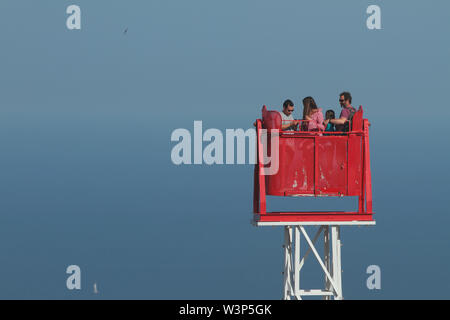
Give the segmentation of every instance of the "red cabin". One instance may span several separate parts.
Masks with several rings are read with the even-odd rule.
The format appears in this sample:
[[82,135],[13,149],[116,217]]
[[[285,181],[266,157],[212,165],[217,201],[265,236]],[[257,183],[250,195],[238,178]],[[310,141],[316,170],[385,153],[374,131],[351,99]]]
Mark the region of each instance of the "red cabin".
[[[363,118],[363,110],[361,105],[349,124],[350,130],[346,132],[335,132],[331,133],[304,131],[281,131],[281,114],[277,111],[270,111],[264,106],[262,110],[262,119],[257,119],[257,162],[254,173],[254,222],[311,222],[340,221],[344,222],[373,220],[369,141],[369,121]],[[281,196],[359,196],[358,212],[266,212],[266,195]],[[264,165],[262,160],[264,147],[268,149],[268,154],[272,154],[276,150],[271,150],[270,139],[262,139],[263,129],[267,129],[267,137],[278,133],[279,141],[279,160],[278,173],[271,175],[264,175],[264,168],[271,164]],[[265,146],[266,140],[270,142]],[[299,125],[300,129],[305,126]]]

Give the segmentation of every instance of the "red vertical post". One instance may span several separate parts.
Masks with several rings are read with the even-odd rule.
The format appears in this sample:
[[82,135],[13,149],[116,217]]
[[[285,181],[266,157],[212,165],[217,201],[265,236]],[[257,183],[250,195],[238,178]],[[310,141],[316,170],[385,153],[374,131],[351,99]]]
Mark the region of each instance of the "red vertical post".
[[258,167],[258,163],[256,163],[254,167],[254,181],[253,200],[253,213],[259,213],[259,178],[258,174],[259,170]]
[[361,163],[362,161],[361,170],[362,177],[361,182],[361,193],[359,197],[359,207],[358,211],[363,214],[365,207],[364,209],[365,197],[365,148],[365,133],[360,139],[360,141],[362,148],[362,154]]
[[258,208],[258,214],[266,214],[266,197],[264,167],[264,162],[263,147],[261,139],[261,134],[262,126],[261,121],[259,118],[257,121],[257,132],[258,154],[257,158],[258,176],[259,193],[258,200],[259,203]]
[[314,138],[314,194],[317,195],[319,190],[319,158],[318,141],[316,135]]
[[370,122],[366,119],[364,119],[364,183],[365,187],[366,205],[366,213],[372,213],[372,191],[371,180],[370,159],[369,136],[369,128]]
[[348,166],[349,158],[349,137],[350,137],[347,133],[346,140],[346,150],[345,155],[346,153],[346,158],[343,164],[344,166],[345,164],[345,194],[343,195],[347,196],[349,191],[348,185],[349,177],[348,179],[349,171],[349,164]]

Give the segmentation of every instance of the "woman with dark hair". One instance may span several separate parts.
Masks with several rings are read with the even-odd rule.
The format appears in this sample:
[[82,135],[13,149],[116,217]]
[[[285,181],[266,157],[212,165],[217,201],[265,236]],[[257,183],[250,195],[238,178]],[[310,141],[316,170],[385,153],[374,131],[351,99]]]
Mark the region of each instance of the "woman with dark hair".
[[324,121],[323,116],[322,109],[317,107],[317,105],[312,97],[309,96],[303,99],[303,120],[307,120],[302,125],[302,130],[307,131],[323,131],[325,128],[323,121]]

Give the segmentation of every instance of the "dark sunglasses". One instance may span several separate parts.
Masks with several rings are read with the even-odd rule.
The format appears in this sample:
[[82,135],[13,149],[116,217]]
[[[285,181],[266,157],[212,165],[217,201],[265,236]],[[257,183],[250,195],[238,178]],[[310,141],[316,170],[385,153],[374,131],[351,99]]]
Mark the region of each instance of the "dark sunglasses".
[[344,102],[346,100],[343,99],[339,99],[339,102]]

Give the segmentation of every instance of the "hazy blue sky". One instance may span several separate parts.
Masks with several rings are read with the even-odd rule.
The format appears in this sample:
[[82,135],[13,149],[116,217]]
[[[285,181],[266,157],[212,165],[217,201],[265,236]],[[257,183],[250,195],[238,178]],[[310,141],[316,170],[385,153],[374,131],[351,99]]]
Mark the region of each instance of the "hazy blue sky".
[[[376,227],[342,227],[343,286],[346,299],[411,298],[450,298],[448,185],[449,143],[450,43],[448,39],[450,3],[446,1],[360,1],[273,1],[263,0],[119,1],[1,0],[0,13],[0,298],[14,298],[279,299],[282,293],[282,228],[258,228],[251,226],[253,169],[251,165],[176,166],[171,163],[171,132],[178,127],[193,130],[193,120],[203,120],[203,128],[249,128],[264,104],[279,109],[283,100],[290,97],[296,104],[295,117],[300,117],[301,98],[312,94],[321,107],[339,109],[336,96],[343,90],[351,90],[355,105],[363,105],[371,126],[371,156]],[[354,208],[354,199],[269,199],[269,208],[306,209]],[[310,259],[302,275],[302,287],[313,288],[323,284],[318,264]],[[66,266],[74,264],[82,267],[82,291],[71,291],[66,289]],[[366,286],[366,267],[373,264],[382,267],[382,290],[370,292]],[[72,3],[82,7],[82,30],[66,29],[66,7]],[[382,31],[366,29],[366,8],[371,4],[381,5]],[[99,295],[93,295],[93,282],[97,283]]]

